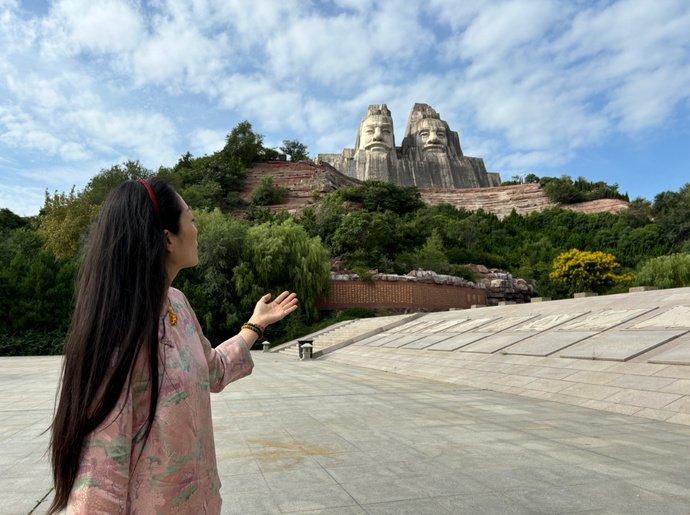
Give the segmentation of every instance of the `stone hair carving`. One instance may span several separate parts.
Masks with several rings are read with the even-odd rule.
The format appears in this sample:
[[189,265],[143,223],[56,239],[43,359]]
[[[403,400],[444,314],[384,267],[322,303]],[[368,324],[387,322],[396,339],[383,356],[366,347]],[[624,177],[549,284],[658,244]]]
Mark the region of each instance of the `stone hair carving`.
[[498,173],[487,173],[482,159],[464,156],[461,149],[458,133],[451,130],[448,125],[430,105],[417,103],[412,108],[401,147],[395,147],[392,114],[385,104],[370,105],[360,125],[356,136],[354,149],[345,149],[339,154],[319,154],[317,162],[328,163],[346,175],[362,180],[373,179],[391,182],[400,185],[415,185],[421,188],[466,188],[496,186],[501,184]]

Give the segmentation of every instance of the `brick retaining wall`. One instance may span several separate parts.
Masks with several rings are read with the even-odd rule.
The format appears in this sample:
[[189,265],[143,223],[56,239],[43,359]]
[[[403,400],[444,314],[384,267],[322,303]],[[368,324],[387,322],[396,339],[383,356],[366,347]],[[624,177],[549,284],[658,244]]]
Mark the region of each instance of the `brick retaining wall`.
[[473,304],[486,305],[486,295],[485,290],[471,287],[444,285],[406,281],[375,281],[371,283],[360,281],[331,281],[331,287],[329,295],[317,300],[317,308],[325,310],[334,309],[344,309],[353,307],[424,310],[432,311],[453,308],[468,308]]

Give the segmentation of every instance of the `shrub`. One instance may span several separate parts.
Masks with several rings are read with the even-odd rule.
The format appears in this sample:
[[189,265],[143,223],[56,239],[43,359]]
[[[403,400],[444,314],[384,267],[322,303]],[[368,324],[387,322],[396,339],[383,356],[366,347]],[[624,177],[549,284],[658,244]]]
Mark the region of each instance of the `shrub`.
[[303,160],[308,160],[309,158],[307,146],[303,144],[296,140],[283,140],[283,146],[279,148],[285,155],[289,157],[291,162],[295,162]]
[[288,192],[287,188],[281,187],[274,184],[273,176],[264,176],[261,179],[259,184],[252,194],[251,203],[258,206],[263,206],[281,204],[284,200]]
[[431,270],[440,274],[446,274],[449,270],[449,264],[441,238],[437,230],[434,229],[422,248],[417,251],[415,255],[415,266],[427,270]]
[[46,332],[30,331],[14,336],[0,333],[0,356],[16,356],[39,355],[58,355],[63,353],[64,346],[64,342],[66,335],[65,331],[57,331]]
[[66,330],[69,323],[76,265],[73,261],[57,260],[51,253],[41,250],[42,240],[40,236],[26,227],[8,231],[0,241],[0,333],[16,335],[26,331],[37,331]]
[[366,283],[371,284],[373,283],[373,273],[365,266],[360,265],[352,266],[352,271],[359,276],[360,280]]
[[6,208],[2,208],[0,211],[0,232],[6,230],[10,230],[21,227],[27,224],[27,220],[14,213],[10,210]]
[[584,193],[576,189],[570,177],[565,176],[559,179],[557,178],[542,178],[542,186],[546,195],[552,202],[562,204],[571,204],[581,202],[585,200]]
[[476,282],[478,278],[477,274],[470,268],[465,265],[451,264],[449,267],[449,274],[453,276],[460,277],[468,281],[472,282]]
[[223,194],[220,184],[214,181],[206,181],[199,183],[190,185],[180,190],[179,193],[190,207],[194,209],[198,209],[211,210],[218,206]]
[[[606,198],[614,198],[629,201],[628,195],[619,193],[617,184],[609,185],[602,181],[594,182],[587,181],[584,177],[578,177],[574,182],[569,176],[565,175],[559,178],[549,177],[542,177],[539,181],[549,199],[553,202],[563,204],[569,204]],[[536,176],[529,178],[532,182]]]
[[679,253],[653,258],[645,261],[640,267],[636,275],[636,283],[639,285],[654,286],[660,288],[664,288],[685,287],[690,286],[690,253]]
[[349,201],[361,203],[364,209],[368,211],[392,211],[398,214],[413,212],[424,206],[419,190],[414,186],[400,186],[387,182],[371,180],[367,180],[360,185],[351,187],[341,188],[338,192],[342,199]]
[[553,281],[567,287],[571,293],[581,291],[591,291],[602,293],[617,284],[632,280],[632,275],[620,273],[621,267],[613,254],[601,252],[589,252],[572,249],[557,256],[553,263],[551,272],[548,277]]

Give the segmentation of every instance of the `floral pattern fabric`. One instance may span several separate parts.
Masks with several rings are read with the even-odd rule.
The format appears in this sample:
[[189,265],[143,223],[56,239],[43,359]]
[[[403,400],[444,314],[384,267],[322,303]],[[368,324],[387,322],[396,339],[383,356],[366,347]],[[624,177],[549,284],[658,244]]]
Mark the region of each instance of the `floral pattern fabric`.
[[171,287],[168,295],[177,317],[177,324],[171,327],[167,315],[167,307],[159,322],[159,381],[160,391],[157,409],[148,440],[141,451],[150,403],[148,364],[140,356],[130,371],[132,378],[131,388],[125,387],[113,411],[85,440],[78,473],[68,501],[67,513],[131,513],[138,514],[161,513],[220,513],[221,499],[219,492],[221,485],[217,469],[211,412],[210,393],[220,392],[230,383],[252,373],[253,362],[245,341],[239,333],[214,349],[204,335],[196,316],[183,293]]

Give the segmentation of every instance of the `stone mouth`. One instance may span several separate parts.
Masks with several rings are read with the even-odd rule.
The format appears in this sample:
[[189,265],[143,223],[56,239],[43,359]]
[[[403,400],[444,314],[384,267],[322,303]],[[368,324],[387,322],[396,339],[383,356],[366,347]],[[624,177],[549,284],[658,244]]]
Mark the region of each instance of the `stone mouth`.
[[445,146],[441,144],[427,144],[422,148],[426,151],[437,152],[441,152],[445,151]]
[[388,152],[389,148],[383,144],[378,143],[374,143],[365,147],[366,151],[381,152]]

